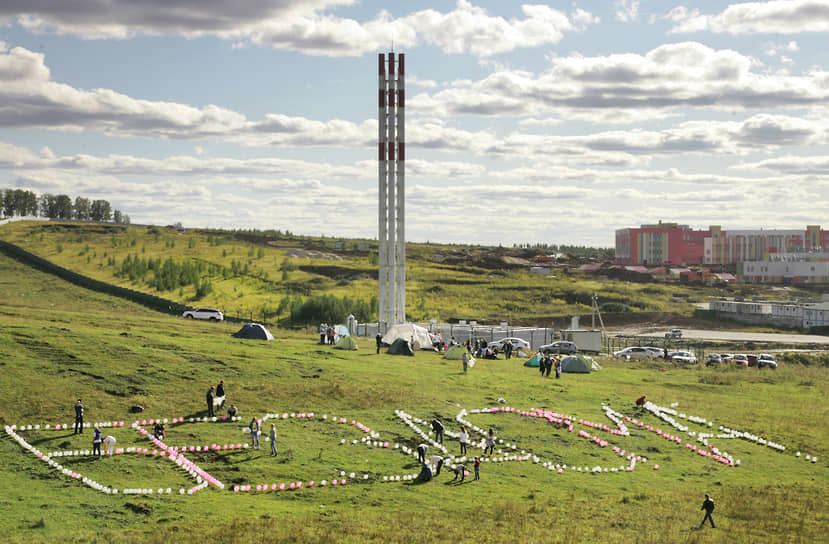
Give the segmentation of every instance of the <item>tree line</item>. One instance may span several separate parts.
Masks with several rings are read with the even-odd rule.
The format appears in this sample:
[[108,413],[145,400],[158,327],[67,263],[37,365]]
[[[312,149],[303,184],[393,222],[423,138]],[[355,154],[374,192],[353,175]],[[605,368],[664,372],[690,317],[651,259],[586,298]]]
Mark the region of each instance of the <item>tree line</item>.
[[38,216],[53,219],[104,222],[114,222],[120,224],[130,224],[130,217],[119,210],[113,210],[107,200],[92,200],[80,196],[73,199],[65,194],[57,195],[46,193],[38,195],[32,191],[17,189],[0,190],[0,211],[4,217],[25,216]]

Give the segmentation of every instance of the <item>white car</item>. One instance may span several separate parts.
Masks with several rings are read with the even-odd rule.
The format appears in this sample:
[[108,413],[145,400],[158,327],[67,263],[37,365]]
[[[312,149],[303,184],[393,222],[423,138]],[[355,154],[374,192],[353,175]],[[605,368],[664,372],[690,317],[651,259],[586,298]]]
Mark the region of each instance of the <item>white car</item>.
[[658,357],[657,353],[646,347],[629,347],[613,353],[613,358],[636,359],[649,359]]
[[513,350],[516,351],[521,348],[526,351],[530,350],[530,343],[520,338],[514,337],[507,337],[497,341],[489,342],[488,345],[489,348],[503,353],[504,348],[504,344],[508,341],[512,342]]
[[223,315],[221,311],[211,308],[199,308],[183,312],[182,316],[186,318],[213,321],[223,321]]
[[668,339],[677,338],[681,338],[682,336],[682,330],[678,328],[674,328],[669,330],[669,331],[665,333],[665,338]]
[[697,364],[698,360],[694,354],[690,352],[686,351],[676,351],[669,353],[669,359],[676,362],[688,364]]

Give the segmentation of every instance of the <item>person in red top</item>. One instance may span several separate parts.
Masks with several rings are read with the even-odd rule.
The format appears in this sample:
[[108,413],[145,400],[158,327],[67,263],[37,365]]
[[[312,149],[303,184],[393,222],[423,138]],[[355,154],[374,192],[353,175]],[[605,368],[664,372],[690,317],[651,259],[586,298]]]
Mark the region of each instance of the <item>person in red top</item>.
[[474,480],[479,480],[480,478],[479,473],[481,462],[480,458],[476,457],[474,461]]
[[646,401],[646,396],[644,395],[637,399],[635,403],[637,409],[638,408],[643,408]]

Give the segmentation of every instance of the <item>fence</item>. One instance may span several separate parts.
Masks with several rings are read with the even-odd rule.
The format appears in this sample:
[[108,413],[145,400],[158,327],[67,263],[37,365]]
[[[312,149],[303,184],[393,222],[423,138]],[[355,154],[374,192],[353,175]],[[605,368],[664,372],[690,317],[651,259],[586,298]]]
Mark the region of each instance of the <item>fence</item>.
[[[512,327],[503,325],[465,324],[414,323],[425,328],[432,334],[440,334],[447,343],[453,337],[457,343],[463,343],[467,340],[475,340],[483,338],[489,342],[508,337],[517,337],[529,342],[533,349],[555,341],[555,328]],[[378,331],[385,332],[388,328],[386,324],[370,323],[359,323],[356,327],[356,335],[374,337]]]

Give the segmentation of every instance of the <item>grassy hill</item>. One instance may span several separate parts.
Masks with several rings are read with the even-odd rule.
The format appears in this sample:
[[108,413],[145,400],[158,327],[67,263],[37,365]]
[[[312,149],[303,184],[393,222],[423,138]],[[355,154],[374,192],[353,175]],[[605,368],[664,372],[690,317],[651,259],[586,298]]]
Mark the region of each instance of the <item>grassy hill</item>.
[[[174,464],[151,455],[127,454],[96,460],[83,455],[60,458],[64,467],[109,487],[173,490],[171,494],[104,494],[56,471],[24,449],[6,433],[0,443],[0,503],[3,540],[13,542],[98,541],[333,542],[816,542],[824,540],[827,521],[829,432],[827,428],[829,381],[826,368],[785,365],[775,372],[677,368],[599,358],[603,371],[549,380],[516,361],[481,361],[465,376],[458,363],[424,351],[411,358],[375,354],[371,340],[360,338],[358,352],[345,352],[316,344],[316,334],[272,328],[277,341],[266,343],[231,338],[238,325],[191,322],[76,287],[0,255],[0,364],[3,372],[0,417],[5,425],[71,424],[74,400],[83,397],[88,421],[126,421],[124,428],[107,429],[123,448],[153,448],[146,438],[130,427],[135,418],[128,409],[138,403],[146,408],[139,418],[184,418],[184,424],[168,425],[167,445],[181,447],[250,442],[243,428],[252,416],[314,412],[314,418],[266,419],[278,427],[279,457],[251,449],[189,452],[187,457],[226,485],[181,495],[195,481]],[[539,460],[484,462],[481,481],[453,484],[447,470],[430,483],[387,482],[384,477],[417,473],[416,459],[393,446],[413,447],[423,439],[394,412],[400,410],[427,421],[439,414],[454,433],[460,411],[488,407],[548,410],[575,417],[574,431],[514,413],[470,413],[465,418],[476,427],[493,428],[504,442],[497,457],[534,454]],[[713,438],[709,442],[742,462],[733,468],[691,452],[684,444],[695,440],[647,412],[637,416],[630,405],[642,393],[661,407],[679,403],[676,410],[740,430],[787,446],[784,453],[746,440]],[[41,429],[15,431],[41,452],[88,450],[91,435]],[[189,423],[205,414],[204,391],[224,379],[230,401],[239,406],[243,418],[240,422]],[[49,255],[58,259],[86,259],[104,279],[114,249],[90,238]],[[615,427],[603,412],[602,403],[651,427],[684,438],[679,446],[631,422],[631,436],[619,436],[577,423],[580,419]],[[616,468],[630,464],[613,446],[647,457],[634,470],[600,473],[572,470],[572,466]],[[694,530],[703,516],[699,508],[706,491],[717,501],[717,529]],[[353,420],[368,427],[392,447],[367,446]],[[256,485],[304,481],[303,489],[256,493]],[[161,232],[157,250],[169,236],[179,248],[188,236]],[[285,260],[281,249],[267,248],[262,259]],[[580,430],[609,443],[604,447],[578,434]],[[569,466],[563,473],[545,468],[543,462]],[[345,486],[318,485],[334,478],[348,480]],[[26,244],[48,244],[34,231]],[[253,492],[233,492],[233,486],[253,485]],[[457,443],[447,437],[447,448],[457,454]],[[692,431],[708,428],[683,419]],[[79,256],[76,244],[88,245],[86,256]],[[130,236],[131,228],[108,237]],[[344,417],[345,423],[331,423],[331,416]],[[816,464],[805,460],[805,454],[817,456]]]
[[[326,295],[360,301],[370,308],[376,305],[376,258],[368,241],[303,238],[263,233],[189,230],[179,231],[173,228],[43,222],[19,222],[0,227],[0,238],[66,268],[105,282],[157,295],[183,304],[216,306],[231,316],[272,323],[286,320],[291,309],[309,297]],[[665,312],[690,316],[693,307],[674,296],[707,296],[718,291],[677,285],[640,284],[614,280],[600,280],[571,272],[572,264],[556,268],[552,278],[530,273],[527,265],[538,250],[407,244],[407,311],[413,321],[473,319],[483,322],[537,323],[548,327],[552,320],[563,326],[571,315],[590,313],[591,297],[596,292],[609,321],[615,313]],[[370,316],[357,316],[366,321],[376,320],[376,309]]]

